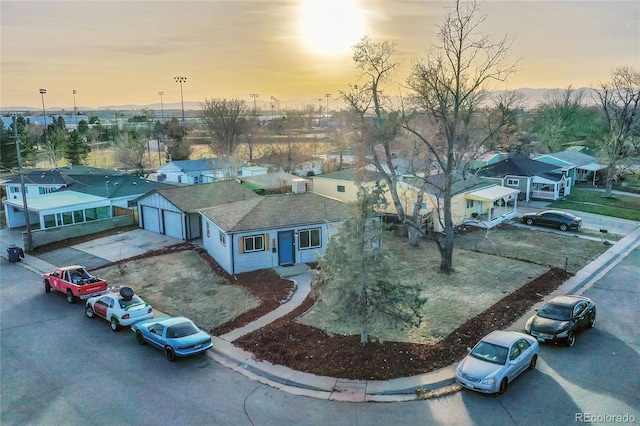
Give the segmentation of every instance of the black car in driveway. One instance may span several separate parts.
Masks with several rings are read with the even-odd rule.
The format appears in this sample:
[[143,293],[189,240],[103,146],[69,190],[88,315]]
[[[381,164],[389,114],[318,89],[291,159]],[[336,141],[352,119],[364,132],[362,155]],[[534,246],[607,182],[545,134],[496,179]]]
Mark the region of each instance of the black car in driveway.
[[521,218],[522,222],[528,225],[539,225],[556,227],[563,231],[570,229],[580,229],[582,222],[581,218],[567,212],[556,210],[547,210],[542,212],[524,214]]
[[525,331],[532,336],[537,338],[539,342],[564,342],[570,347],[574,345],[575,341],[575,333],[581,329],[594,327],[596,319],[596,307],[594,302],[590,299],[585,297],[572,295],[558,296],[553,298],[541,308],[527,322],[525,326]]

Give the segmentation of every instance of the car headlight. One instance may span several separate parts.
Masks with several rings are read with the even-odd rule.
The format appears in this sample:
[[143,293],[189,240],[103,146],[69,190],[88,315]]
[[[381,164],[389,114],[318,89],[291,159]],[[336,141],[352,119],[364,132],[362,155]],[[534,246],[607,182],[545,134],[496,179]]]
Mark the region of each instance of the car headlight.
[[557,337],[562,338],[566,338],[568,335],[569,330],[568,329],[564,331],[557,334]]
[[487,385],[491,385],[495,383],[496,382],[495,378],[487,378],[489,379],[485,379],[481,380],[480,384]]

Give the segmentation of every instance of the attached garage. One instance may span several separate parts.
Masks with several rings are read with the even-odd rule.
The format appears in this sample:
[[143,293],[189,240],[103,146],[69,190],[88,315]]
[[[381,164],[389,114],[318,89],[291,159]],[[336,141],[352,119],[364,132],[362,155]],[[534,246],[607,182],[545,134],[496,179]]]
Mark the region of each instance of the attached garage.
[[154,207],[146,206],[142,206],[142,214],[140,220],[143,225],[143,229],[156,233],[160,233],[159,209]]
[[174,211],[163,210],[164,228],[166,235],[172,237],[179,239],[184,239],[183,224],[182,220],[183,216],[182,214]]

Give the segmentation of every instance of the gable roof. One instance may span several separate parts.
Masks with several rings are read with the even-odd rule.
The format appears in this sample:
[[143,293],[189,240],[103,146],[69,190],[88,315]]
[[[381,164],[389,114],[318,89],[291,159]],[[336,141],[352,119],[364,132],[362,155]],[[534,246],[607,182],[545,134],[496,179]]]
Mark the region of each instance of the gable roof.
[[296,194],[284,194],[264,196],[201,210],[201,214],[227,232],[234,232],[269,229],[340,221],[349,216],[349,205],[314,193],[300,193]]
[[569,149],[561,152],[553,153],[542,155],[536,158],[546,157],[553,158],[566,163],[574,166],[578,166],[591,163],[596,162],[596,158],[578,151],[576,150]]
[[158,189],[152,192],[159,194],[184,212],[191,212],[205,208],[226,204],[259,197],[257,194],[233,180],[202,184]]
[[[37,197],[29,198],[28,205],[28,209],[31,211],[37,211],[50,210],[64,207],[68,207],[90,203],[104,201],[106,205],[109,203],[106,198],[89,194],[71,191],[57,191],[52,193],[41,195]],[[16,207],[23,208],[23,203],[22,198],[2,201],[5,203]]]
[[173,187],[171,184],[149,180],[136,175],[124,174],[101,175],[89,174],[69,176],[70,184],[66,187],[55,192],[69,191],[73,191],[112,199],[115,198],[137,196],[142,195],[156,189],[162,188]]
[[558,168],[558,166],[545,163],[541,161],[533,160],[525,156],[517,155],[482,168],[478,170],[477,175],[484,177],[496,177],[503,178],[506,176],[516,176],[527,177],[540,176],[554,181],[558,181],[562,177],[561,174],[552,172]]

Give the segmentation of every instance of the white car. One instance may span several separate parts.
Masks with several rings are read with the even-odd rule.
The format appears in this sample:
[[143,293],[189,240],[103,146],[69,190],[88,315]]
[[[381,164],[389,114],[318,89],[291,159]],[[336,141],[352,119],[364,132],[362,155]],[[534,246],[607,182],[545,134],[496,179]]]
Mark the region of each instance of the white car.
[[116,292],[109,292],[108,294],[91,298],[86,301],[85,313],[88,318],[92,318],[97,316],[109,321],[113,331],[117,331],[123,326],[129,326],[140,321],[153,318],[153,311],[152,306],[142,300],[139,296],[135,295],[133,290],[129,287],[122,287]]
[[494,393],[503,394],[506,390],[509,383],[526,370],[535,368],[539,351],[539,345],[536,339],[526,334],[513,331],[494,331],[482,339],[458,365],[455,377],[456,382],[471,390],[486,393]]

